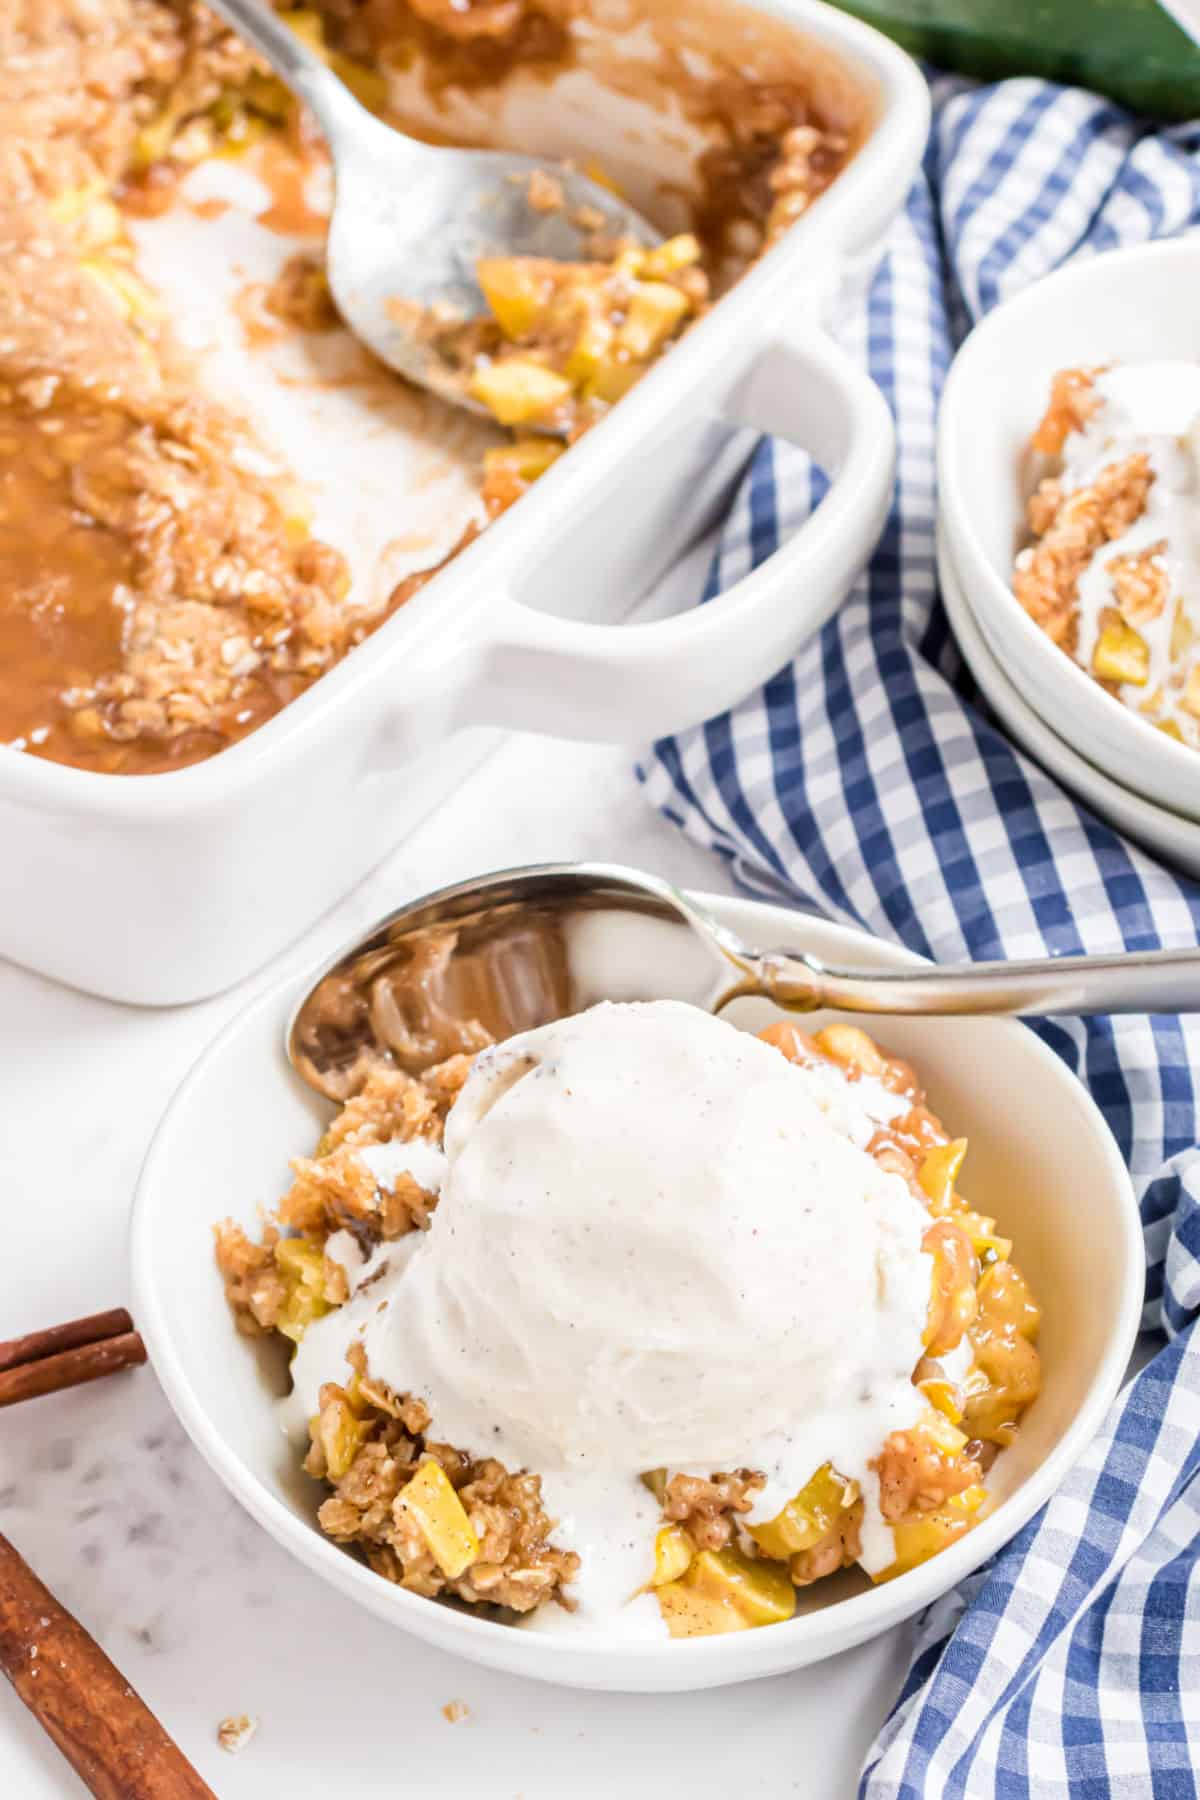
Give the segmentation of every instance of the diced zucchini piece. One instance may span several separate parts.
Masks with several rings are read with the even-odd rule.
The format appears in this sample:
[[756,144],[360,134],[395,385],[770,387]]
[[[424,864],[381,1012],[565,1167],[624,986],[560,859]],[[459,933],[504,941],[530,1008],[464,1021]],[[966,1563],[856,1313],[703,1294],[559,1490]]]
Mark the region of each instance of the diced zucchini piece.
[[310,1434],[323,1453],[329,1478],[334,1481],[340,1480],[349,1470],[370,1430],[369,1424],[359,1419],[346,1398],[335,1398],[326,1402],[317,1416],[310,1423]]
[[319,1247],[301,1238],[279,1238],[274,1247],[274,1257],[279,1268],[287,1275],[302,1279],[323,1266],[323,1253]]
[[320,13],[311,8],[297,8],[280,13],[281,21],[311,49],[318,53],[324,50],[324,25]]
[[971,1331],[976,1366],[967,1381],[964,1427],[970,1435],[1005,1446],[1013,1441],[1021,1412],[1036,1397],[1040,1387],[1040,1361],[1034,1345],[1040,1324],[1040,1311],[1019,1271],[1004,1260],[984,1270],[978,1285],[979,1313]]
[[945,1417],[956,1426],[963,1417],[959,1391],[953,1382],[945,1378],[932,1377],[921,1381],[918,1385],[920,1390],[932,1408]]
[[782,1622],[794,1616],[796,1594],[785,1564],[749,1557],[732,1548],[719,1551],[700,1551],[682,1578],[655,1589],[662,1613],[672,1637],[709,1635]]
[[436,1563],[447,1578],[456,1579],[476,1560],[481,1546],[461,1501],[441,1466],[430,1458],[422,1463],[414,1476],[399,1493],[398,1501],[414,1518]]
[[977,1484],[952,1497],[942,1508],[925,1514],[910,1522],[902,1522],[893,1527],[895,1559],[889,1566],[871,1577],[876,1584],[886,1582],[926,1561],[965,1534],[975,1524],[988,1497],[986,1488]]
[[167,156],[179,123],[179,112],[169,105],[157,118],[150,121],[138,131],[132,146],[132,162],[136,170],[144,170]]
[[943,1211],[949,1206],[954,1190],[954,1185],[966,1154],[967,1139],[957,1139],[943,1145],[936,1146],[927,1152],[918,1171],[918,1182],[930,1200],[935,1211]]
[[1040,1360],[1033,1344],[1023,1337],[1015,1336],[1007,1340],[1001,1337],[986,1338],[976,1343],[976,1369],[969,1380],[964,1422],[973,1437],[1006,1447],[1015,1441],[1021,1412],[1036,1398],[1040,1388]]
[[702,253],[698,239],[690,233],[682,233],[672,237],[645,253],[642,260],[642,273],[649,279],[659,279],[677,272],[698,262]]
[[309,1324],[331,1310],[325,1294],[325,1258],[322,1249],[301,1238],[282,1238],[274,1245],[274,1259],[288,1286],[288,1294],[277,1323],[277,1329],[295,1343],[300,1342]]
[[486,364],[476,370],[469,383],[469,392],[489,409],[501,424],[512,425],[527,423],[549,414],[571,396],[571,385],[566,378],[532,360],[508,358]]
[[532,483],[555,461],[563,454],[565,446],[549,436],[518,438],[512,445],[504,445],[485,451],[483,459],[485,474],[499,474],[507,470],[524,483]]
[[547,300],[545,280],[530,259],[496,257],[480,259],[476,266],[476,275],[488,306],[506,336],[515,341],[529,332]]
[[104,288],[126,319],[134,322],[154,320],[162,316],[163,307],[151,291],[130,268],[102,256],[85,258],[79,266],[93,280]]
[[660,1505],[664,1504],[667,1482],[667,1471],[664,1467],[641,1473],[640,1479],[642,1483],[654,1496]]
[[89,250],[101,249],[116,242],[121,238],[123,230],[121,212],[110,198],[95,199],[74,227],[74,235],[81,248]]
[[1122,619],[1116,617],[1109,619],[1100,632],[1092,657],[1092,672],[1102,680],[1139,686],[1145,685],[1149,677],[1149,649],[1145,639]]
[[96,201],[105,198],[107,188],[103,180],[97,179],[74,187],[63,189],[52,198],[47,209],[51,217],[61,224],[73,226]]
[[856,1484],[846,1481],[826,1462],[814,1475],[800,1492],[770,1521],[749,1525],[749,1532],[766,1556],[784,1561],[794,1554],[810,1549],[828,1534],[843,1509],[853,1503],[858,1493]]
[[1191,648],[1196,635],[1182,597],[1178,597],[1175,604],[1170,641],[1169,654],[1172,663],[1177,663],[1186,655]]
[[923,1248],[932,1258],[929,1312],[922,1340],[929,1354],[935,1358],[956,1348],[977,1313],[978,1262],[968,1236],[951,1209],[930,1227],[923,1240]]
[[261,142],[270,134],[275,122],[260,112],[242,108],[222,135],[216,150],[216,154],[227,159],[236,158],[254,145]]
[[913,1429],[950,1459],[958,1457],[966,1446],[968,1439],[966,1434],[954,1423],[940,1411],[931,1406],[926,1408],[917,1424]]
[[294,103],[290,92],[277,77],[253,70],[247,78],[242,92],[245,103],[252,111],[276,124],[283,124],[288,120]]
[[641,275],[646,254],[643,248],[635,244],[629,243],[612,258],[609,266],[612,273],[619,279],[630,281],[637,279]]
[[1016,1267],[1007,1261],[1003,1261],[983,1272],[978,1285],[981,1320],[989,1329],[1013,1331],[1031,1343],[1036,1342],[1040,1325],[1041,1310],[1033,1299],[1024,1277]]
[[105,190],[104,183],[97,181],[62,191],[51,202],[48,210],[54,219],[68,229],[75,247],[83,251],[99,251],[122,237],[122,221],[120,212]]
[[995,1262],[1006,1260],[1011,1253],[1012,1241],[997,1234],[994,1220],[972,1211],[957,1211],[954,1215],[954,1222],[967,1234],[982,1265],[986,1267]]
[[695,1554],[695,1547],[691,1539],[681,1525],[676,1524],[662,1527],[657,1533],[655,1541],[655,1567],[651,1585],[657,1588],[681,1578],[689,1567]]
[[385,110],[388,98],[388,86],[386,78],[379,70],[363,64],[336,50],[327,54],[328,64],[358,101],[370,111],[377,114]]
[[628,392],[645,371],[645,364],[631,361],[620,362],[613,357],[605,356],[599,363],[594,374],[584,387],[583,392],[584,398],[598,400],[610,405],[614,404]]
[[589,309],[584,317],[574,344],[566,362],[565,373],[574,386],[582,386],[594,379],[602,363],[611,351],[614,335],[613,324],[602,311]]
[[886,1068],[885,1060],[873,1040],[858,1027],[839,1023],[825,1028],[815,1035],[814,1042],[825,1055],[866,1075],[881,1076]]
[[635,286],[627,307],[626,317],[618,332],[618,342],[631,358],[646,360],[658,351],[688,311],[689,305],[687,298],[680,290],[666,283],[638,281]]

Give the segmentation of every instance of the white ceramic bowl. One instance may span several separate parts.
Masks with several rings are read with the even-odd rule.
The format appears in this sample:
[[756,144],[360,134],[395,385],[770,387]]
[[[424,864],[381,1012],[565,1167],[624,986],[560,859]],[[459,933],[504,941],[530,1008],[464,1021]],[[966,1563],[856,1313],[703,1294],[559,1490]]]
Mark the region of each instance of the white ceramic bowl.
[[1181,871],[1200,878],[1200,824],[1156,805],[1116,783],[1081,756],[1042,721],[1011,682],[989,648],[970,605],[969,591],[960,578],[944,534],[939,532],[938,567],[942,597],[959,648],[978,685],[1016,744],[1107,823]]
[[[880,1041],[917,1063],[937,1108],[970,1142],[967,1191],[978,1208],[998,1214],[1044,1307],[1044,1387],[1013,1448],[998,1460],[991,1480],[1002,1504],[967,1537],[923,1566],[875,1590],[849,1574],[802,1597],[800,1615],[785,1625],[708,1639],[661,1644],[547,1636],[473,1618],[393,1587],[323,1536],[313,1522],[315,1487],[301,1476],[275,1416],[275,1392],[253,1347],[235,1333],[213,1262],[212,1224],[226,1212],[250,1227],[286,1186],[288,1158],[312,1143],[329,1111],[291,1072],[281,1051],[284,1026],[302,983],[292,981],[257,998],[200,1059],[169,1108],[147,1157],[135,1202],[132,1243],[134,1308],[158,1376],[191,1438],[230,1489],[267,1530],[302,1563],[374,1613],[419,1637],[485,1665],[570,1686],[661,1692],[722,1685],[802,1667],[869,1638],[919,1610],[994,1553],[1042,1505],[1092,1437],[1117,1390],[1136,1334],[1143,1292],[1143,1245],[1131,1183],[1107,1126],[1083,1087],[1029,1030],[1012,1022],[979,1020],[893,1020],[880,1023]],[[789,911],[747,901],[707,898],[706,905],[745,938],[877,967],[914,960],[892,946]],[[659,994],[659,971],[618,965],[610,952],[602,970],[615,992]],[[737,1021],[757,1029],[775,1014],[765,1003],[749,1002]]]
[[[197,766],[147,777],[111,777],[0,749],[0,954],[87,990],[134,1003],[181,1003],[233,984],[302,933],[461,780],[473,727],[509,728],[638,743],[716,715],[775,672],[839,605],[875,544],[890,499],[894,435],[889,410],[875,385],[820,329],[818,298],[836,297],[841,273],[872,262],[918,168],[928,129],[928,89],[913,61],[881,35],[820,0],[762,0],[745,10],[726,0],[690,0],[690,25],[711,11],[711,62],[720,63],[722,31],[801,43],[810,66],[831,63],[828,80],[853,79],[874,99],[875,125],[850,165],[758,264],[542,481],[326,676],[251,736]],[[681,120],[633,99],[646,88],[644,40],[619,9],[596,8],[578,29],[632,66],[584,84],[581,67],[513,84],[502,118],[494,122],[477,94],[443,95],[438,125],[540,153],[597,156],[650,218],[661,217],[679,173]],[[622,622],[660,576],[720,515],[762,431],[799,441],[834,478],[822,505],[763,563],[710,604],[644,623]],[[340,459],[339,480],[353,488],[361,472]],[[364,420],[368,450],[379,424]]]
[[1010,591],[1013,560],[1025,537],[1026,444],[1045,407],[1053,372],[1068,366],[1169,359],[1200,361],[1200,315],[1192,300],[1200,280],[1200,241],[1191,237],[1114,252],[1071,264],[1000,306],[977,326],[959,352],[944,390],[938,432],[939,503],[942,528],[984,636],[1004,672],[1046,724],[1114,782],[1171,811],[1200,821],[1200,757],[1106,693],[1035,625]]

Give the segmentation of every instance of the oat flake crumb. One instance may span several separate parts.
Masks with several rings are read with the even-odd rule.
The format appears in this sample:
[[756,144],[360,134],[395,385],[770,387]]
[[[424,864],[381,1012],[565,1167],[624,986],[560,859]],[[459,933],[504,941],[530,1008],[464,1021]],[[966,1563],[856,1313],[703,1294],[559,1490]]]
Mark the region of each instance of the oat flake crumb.
[[470,1710],[466,1702],[456,1699],[448,1702],[441,1708],[444,1718],[451,1723],[456,1723],[469,1718]]
[[217,1739],[221,1748],[231,1754],[237,1754],[245,1748],[255,1734],[258,1728],[258,1720],[244,1714],[225,1718],[219,1724],[217,1730]]

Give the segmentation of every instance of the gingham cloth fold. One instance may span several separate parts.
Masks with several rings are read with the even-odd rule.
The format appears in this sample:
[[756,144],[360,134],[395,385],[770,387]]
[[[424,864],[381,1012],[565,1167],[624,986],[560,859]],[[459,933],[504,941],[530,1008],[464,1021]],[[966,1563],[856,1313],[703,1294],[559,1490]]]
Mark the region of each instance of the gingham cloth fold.
[[[898,419],[897,496],[872,566],[836,618],[773,681],[730,714],[656,745],[640,771],[652,802],[693,837],[728,859],[745,885],[889,936],[939,961],[1196,944],[1200,925],[1200,884],[1174,875],[1096,821],[1014,748],[977,707],[936,595],[934,430],[937,399],[953,349],[974,317],[1066,260],[1192,228],[1200,221],[1200,124],[1157,130],[1092,95],[1025,79],[987,87],[936,79],[934,128],[922,172],[868,295],[839,322],[838,337],[879,382]],[[1060,1492],[1004,1552],[921,1619],[911,1672],[862,1773],[863,1800],[937,1796],[1183,1800],[1200,1786],[1200,1378],[1200,1140],[1192,1067],[1200,1067],[1200,1019],[1135,1018],[1040,1022],[1035,1028],[1091,1088],[1129,1162],[1142,1203],[1148,1265],[1145,1325],[1166,1343],[1119,1398],[1094,1446]],[[706,599],[762,560],[820,498],[821,478],[797,449],[763,442],[723,534]]]

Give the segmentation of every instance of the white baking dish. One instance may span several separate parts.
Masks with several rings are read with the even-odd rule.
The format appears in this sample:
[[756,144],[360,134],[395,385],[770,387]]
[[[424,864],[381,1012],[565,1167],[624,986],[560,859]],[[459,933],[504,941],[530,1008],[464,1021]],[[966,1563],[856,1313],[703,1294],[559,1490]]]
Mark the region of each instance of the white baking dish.
[[[595,430],[364,645],[258,732],[208,761],[170,774],[128,778],[80,771],[16,753],[0,756],[0,953],[54,977],[112,998],[153,1004],[189,1001],[233,983],[287,944],[358,880],[462,775],[476,754],[470,728],[504,726],[574,737],[637,740],[684,727],[720,711],[775,671],[834,610],[877,539],[889,497],[893,457],[892,423],[878,390],[824,337],[816,317],[847,269],[869,262],[912,181],[927,133],[928,95],[915,65],[880,35],[814,0],[776,0],[759,8],[838,56],[877,96],[875,129],[848,168],[774,249]],[[760,568],[709,606],[648,624],[618,622],[718,513],[760,432],[802,443],[834,477],[819,511]],[[615,133],[608,165],[624,178],[632,158],[626,119]],[[601,150],[592,117],[588,153]]]

